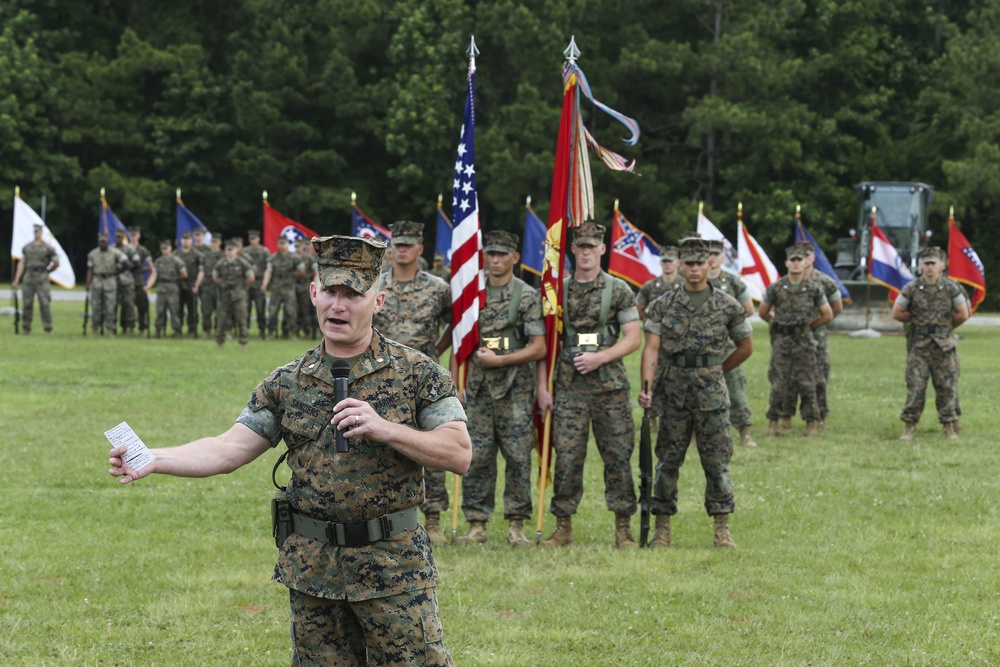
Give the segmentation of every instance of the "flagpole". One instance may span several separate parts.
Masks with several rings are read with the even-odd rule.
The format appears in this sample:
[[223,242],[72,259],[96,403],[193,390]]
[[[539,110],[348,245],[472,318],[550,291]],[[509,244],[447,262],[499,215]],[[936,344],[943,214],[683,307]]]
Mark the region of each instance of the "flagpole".
[[[866,304],[865,327],[866,330],[870,328],[871,306],[870,307],[871,280],[869,272],[872,267],[868,266],[866,272]],[[873,235],[870,231],[869,236],[869,242],[868,255],[871,256],[871,245],[873,241]],[[874,222],[876,215],[876,207],[872,206],[872,221]],[[868,263],[870,264],[870,259]]]

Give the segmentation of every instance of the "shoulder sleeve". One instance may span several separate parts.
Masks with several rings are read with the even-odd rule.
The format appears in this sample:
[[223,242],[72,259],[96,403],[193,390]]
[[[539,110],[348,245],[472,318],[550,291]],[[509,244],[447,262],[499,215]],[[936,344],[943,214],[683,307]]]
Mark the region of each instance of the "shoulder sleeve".
[[524,326],[525,335],[530,336],[545,335],[545,329],[542,311],[540,292],[525,283],[522,288],[521,300],[519,306],[520,315]]
[[776,294],[778,282],[774,282],[769,285],[766,290],[763,297],[763,302],[769,305],[775,305]]
[[968,303],[971,304],[971,302],[968,298],[963,287],[958,282],[953,280],[949,280],[949,288],[952,299],[952,303],[953,307],[957,308]]
[[904,286],[900,292],[894,303],[899,305],[903,308],[907,308],[910,304],[916,281],[911,281]]
[[237,423],[243,424],[259,435],[269,440],[272,447],[276,446],[282,437],[280,430],[280,421],[278,415],[278,406],[277,389],[279,382],[280,369],[273,373],[256,387],[250,397],[246,406],[237,419]]
[[752,328],[742,305],[734,299],[730,299],[728,306],[730,312],[729,314],[728,329],[731,339],[735,341],[741,340],[752,335]]
[[817,308],[819,308],[830,303],[821,285],[817,284],[814,296],[814,303]]
[[654,300],[647,310],[647,316],[643,326],[644,330],[655,335],[662,335],[662,321],[665,309],[665,305],[667,301],[666,296],[662,296]]
[[419,366],[417,370],[420,380],[417,401],[418,414],[417,423],[421,430],[430,430],[446,423],[456,421],[467,422],[467,417],[457,397],[450,373],[429,358],[425,357],[416,362]]
[[613,281],[612,300],[612,308],[617,314],[617,321],[621,324],[640,319],[639,317],[634,294],[631,289],[625,281],[613,276],[607,276]]

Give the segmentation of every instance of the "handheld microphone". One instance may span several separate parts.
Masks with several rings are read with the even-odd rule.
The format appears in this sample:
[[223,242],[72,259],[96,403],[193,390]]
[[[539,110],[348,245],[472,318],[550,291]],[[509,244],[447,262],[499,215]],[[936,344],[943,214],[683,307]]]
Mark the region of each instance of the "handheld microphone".
[[[338,359],[332,363],[332,374],[334,378],[334,401],[335,405],[349,397],[348,386],[348,376],[350,372],[350,365],[346,360]],[[349,451],[349,444],[343,430],[335,428],[336,448],[336,452],[341,453],[345,453]]]

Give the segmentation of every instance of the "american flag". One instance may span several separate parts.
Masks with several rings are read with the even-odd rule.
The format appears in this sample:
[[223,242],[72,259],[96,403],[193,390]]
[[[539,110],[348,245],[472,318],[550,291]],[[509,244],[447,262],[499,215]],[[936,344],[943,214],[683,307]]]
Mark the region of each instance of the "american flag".
[[474,154],[474,99],[475,69],[474,60],[471,60],[468,76],[468,93],[465,106],[464,117],[454,170],[452,213],[451,274],[451,288],[453,308],[453,350],[457,363],[461,364],[473,354],[479,343],[478,319],[480,309],[485,302],[485,277],[483,271],[482,239],[480,229]]

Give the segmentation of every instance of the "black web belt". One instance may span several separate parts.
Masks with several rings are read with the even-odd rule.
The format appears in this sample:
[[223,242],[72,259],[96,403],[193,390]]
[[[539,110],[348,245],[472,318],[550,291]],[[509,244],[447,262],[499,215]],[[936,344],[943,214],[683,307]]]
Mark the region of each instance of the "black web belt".
[[772,327],[772,333],[783,335],[795,335],[809,332],[811,329],[808,324],[802,325],[788,325],[774,324]]
[[413,507],[372,519],[342,522],[337,522],[318,520],[295,511],[291,512],[293,524],[292,532],[336,546],[358,547],[386,539],[402,532],[416,528],[419,524],[419,520],[417,507]]
[[673,355],[670,359],[670,363],[675,366],[683,368],[704,368],[719,365],[723,362],[724,358],[718,355]]
[[949,334],[954,330],[949,326],[914,326],[911,328],[914,334]]

